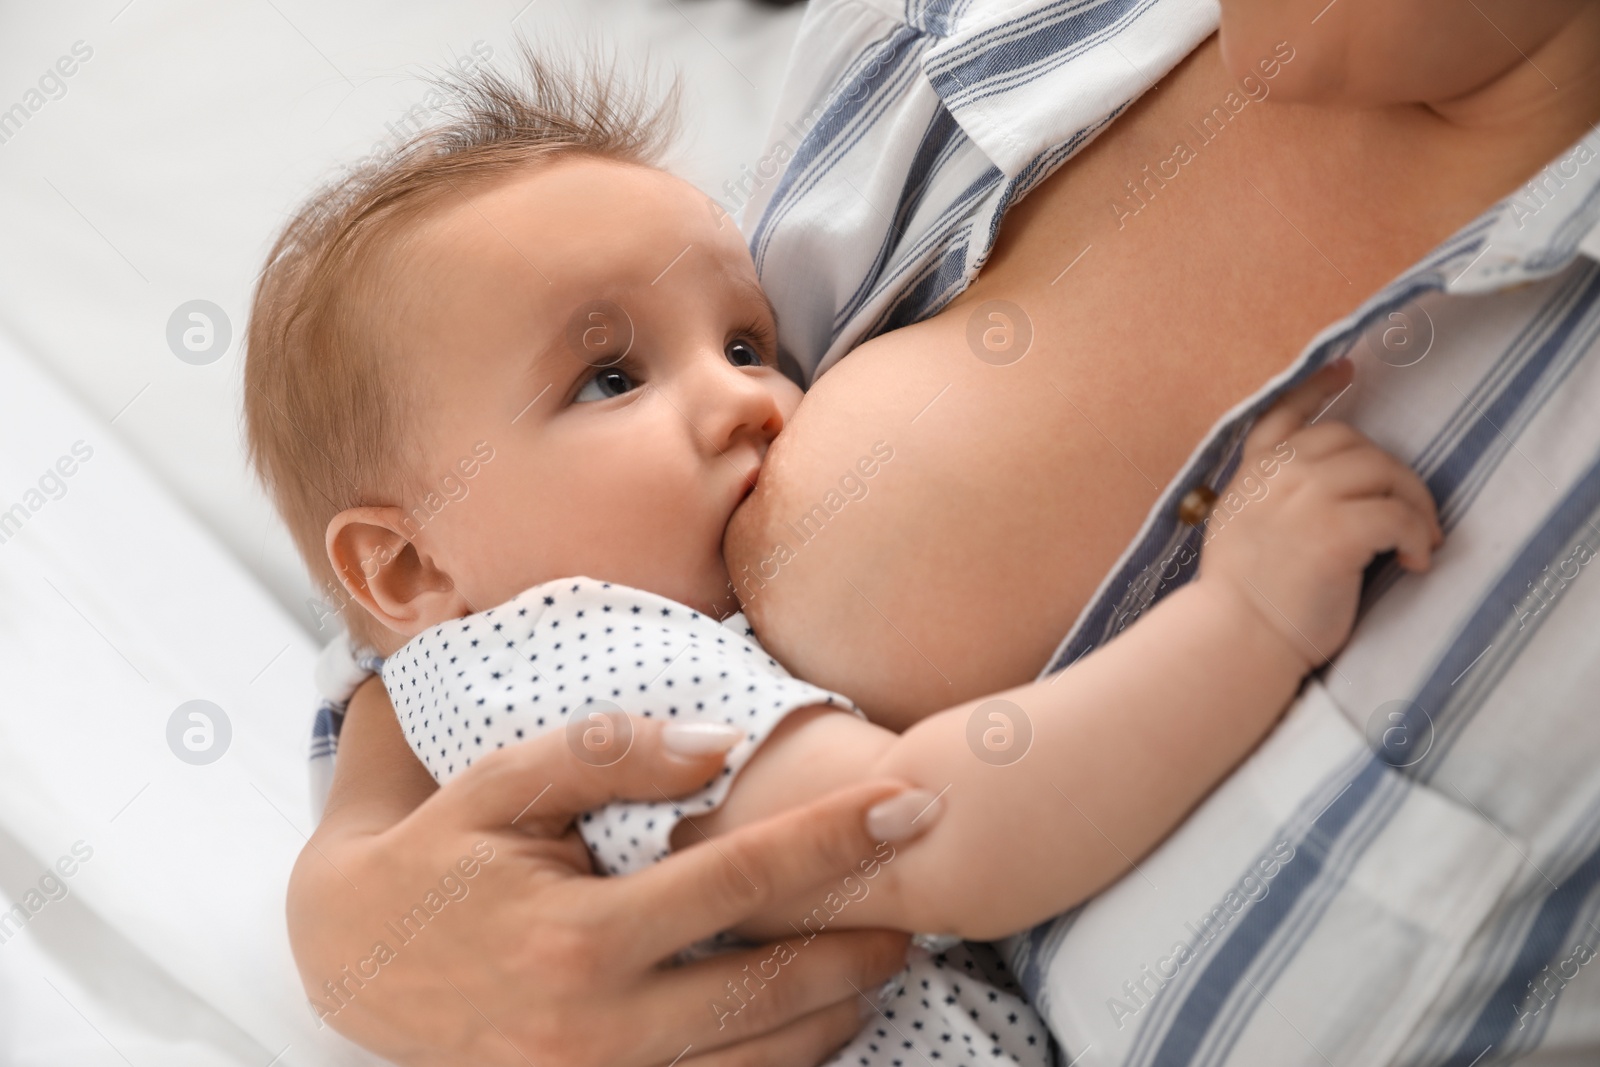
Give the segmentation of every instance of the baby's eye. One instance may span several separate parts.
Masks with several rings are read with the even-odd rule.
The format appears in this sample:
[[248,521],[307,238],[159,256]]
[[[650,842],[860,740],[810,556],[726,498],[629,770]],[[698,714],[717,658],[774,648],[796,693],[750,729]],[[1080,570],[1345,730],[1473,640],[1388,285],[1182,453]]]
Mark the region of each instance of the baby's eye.
[[612,368],[600,371],[583,386],[573,399],[576,403],[591,402],[610,398],[624,394],[638,386],[627,373],[619,369]]
[[731,343],[725,351],[727,358],[734,366],[743,367],[761,366],[762,362],[760,354],[747,341],[739,340]]

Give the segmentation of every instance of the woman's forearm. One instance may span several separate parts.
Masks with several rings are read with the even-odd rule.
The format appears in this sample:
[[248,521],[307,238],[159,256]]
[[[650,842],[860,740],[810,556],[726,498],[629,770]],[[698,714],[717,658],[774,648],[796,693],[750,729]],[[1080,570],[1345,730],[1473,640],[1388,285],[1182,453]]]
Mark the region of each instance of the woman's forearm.
[[341,734],[335,773],[323,819],[312,832],[291,873],[286,902],[290,938],[299,959],[315,956],[313,943],[327,937],[326,923],[340,921],[338,908],[329,906],[329,900],[346,889],[343,875],[327,858],[344,844],[363,837],[372,838],[397,825],[438,788],[406,744],[383,686],[374,678],[363,684],[351,700]]

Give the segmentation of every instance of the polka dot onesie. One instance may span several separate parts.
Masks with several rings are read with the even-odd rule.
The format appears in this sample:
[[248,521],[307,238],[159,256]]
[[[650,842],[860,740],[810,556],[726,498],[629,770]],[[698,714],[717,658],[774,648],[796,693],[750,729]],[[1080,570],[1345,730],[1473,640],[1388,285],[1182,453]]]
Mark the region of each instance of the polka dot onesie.
[[[824,704],[862,715],[849,699],[794,678],[761,648],[741,613],[719,622],[685,605],[639,590],[578,576],[535,586],[503,605],[422,632],[383,663],[382,676],[407,739],[436,780],[444,784],[486,752],[560,728],[581,750],[584,730],[607,726],[599,712],[614,711],[658,719],[737,724],[746,735],[728,754],[722,775],[698,792],[672,802],[615,802],[579,817],[580,832],[600,868],[612,875],[637,871],[668,855],[671,831],[682,816],[719,807],[739,771],[780,720],[792,710]],[[878,994],[882,1009],[857,1038],[829,1062],[838,1065],[1052,1063],[1047,1032],[997,957],[978,946],[958,945],[909,967]],[[765,986],[760,976],[731,992],[718,1014],[738,1013]],[[726,934],[685,954],[686,958],[721,951],[740,943]]]

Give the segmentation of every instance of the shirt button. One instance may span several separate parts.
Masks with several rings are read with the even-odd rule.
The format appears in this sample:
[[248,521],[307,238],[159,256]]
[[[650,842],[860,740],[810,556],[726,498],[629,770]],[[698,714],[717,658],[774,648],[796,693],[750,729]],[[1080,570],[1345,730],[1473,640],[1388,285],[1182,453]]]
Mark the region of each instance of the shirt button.
[[1178,517],[1184,523],[1191,526],[1200,526],[1205,523],[1217,498],[1217,493],[1208,486],[1202,485],[1190,490],[1180,501],[1178,509]]

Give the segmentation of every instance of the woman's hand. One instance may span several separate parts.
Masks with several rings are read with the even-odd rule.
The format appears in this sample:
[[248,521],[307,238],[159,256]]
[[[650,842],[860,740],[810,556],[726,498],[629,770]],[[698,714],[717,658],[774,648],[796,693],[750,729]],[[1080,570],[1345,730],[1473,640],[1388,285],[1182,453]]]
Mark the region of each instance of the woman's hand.
[[[660,722],[635,718],[631,749],[611,766],[592,766],[557,732],[492,754],[439,790],[410,756],[378,685],[368,684],[353,703],[345,728],[361,735],[362,763],[342,766],[330,810],[299,859],[290,886],[289,929],[301,975],[318,1017],[359,1043],[402,1065],[605,1065],[609,1067],[817,1064],[859,1029],[872,992],[905,964],[906,935],[887,931],[839,932],[718,956],[681,967],[660,967],[678,950],[815,886],[819,896],[884,837],[866,832],[866,810],[904,789],[893,781],[865,784],[685,850],[635,876],[596,878],[572,817],[616,798],[659,799],[691,792],[719,771],[723,754],[674,755]],[[404,769],[404,780],[381,796],[369,789],[378,775]],[[751,980],[759,962],[775,978]]]

